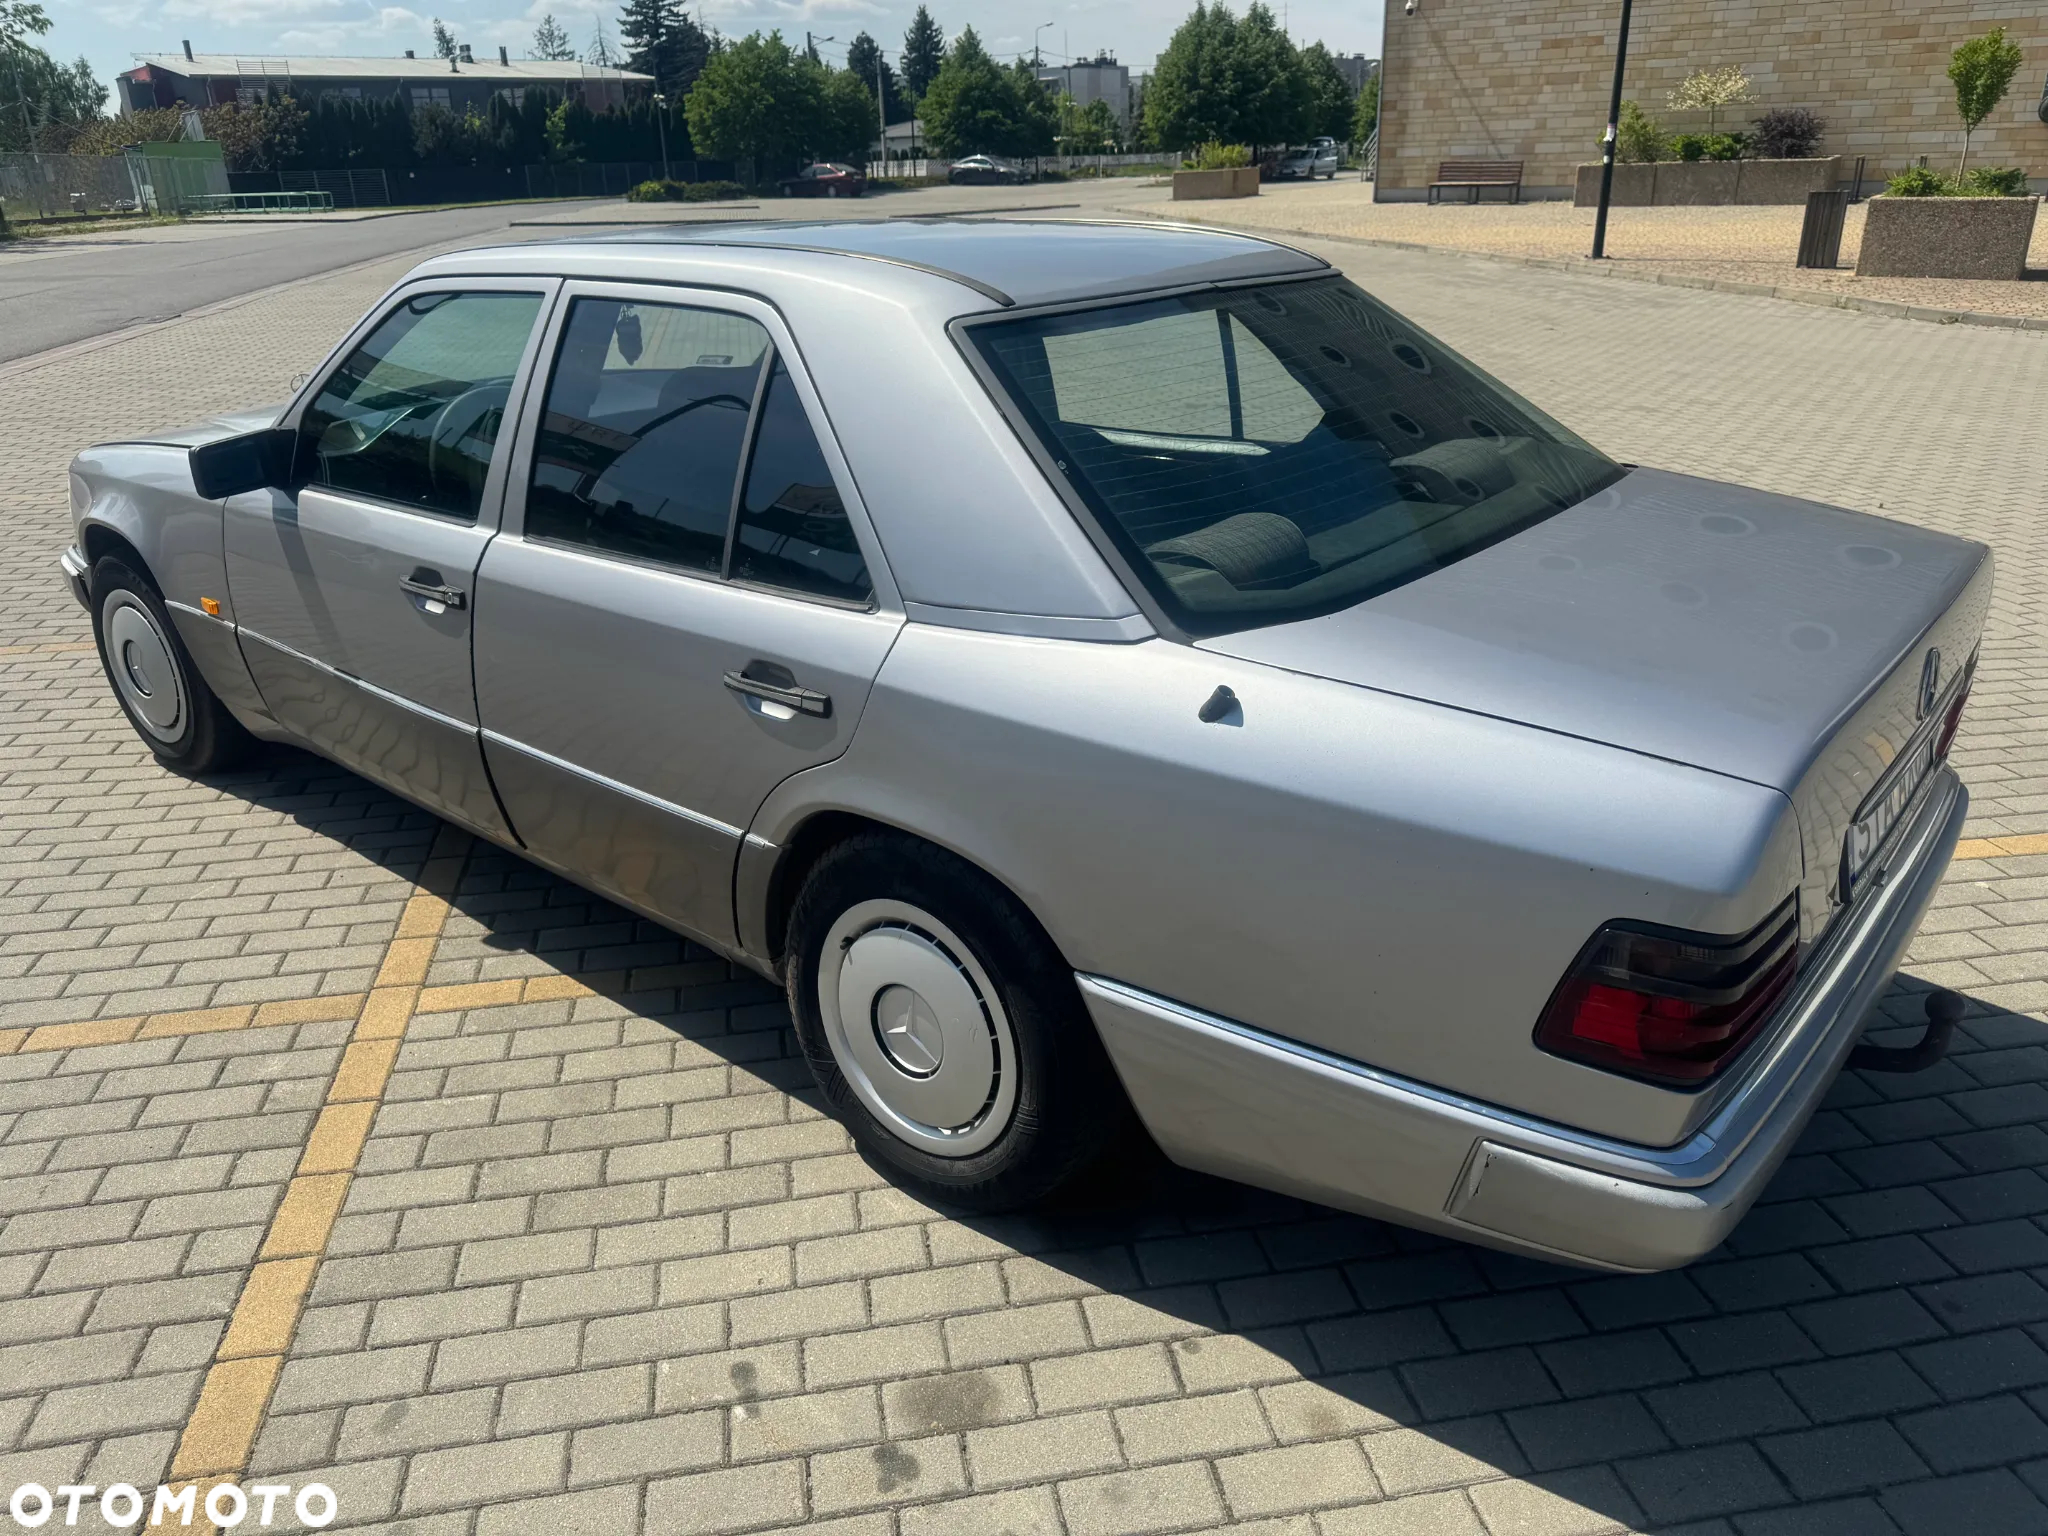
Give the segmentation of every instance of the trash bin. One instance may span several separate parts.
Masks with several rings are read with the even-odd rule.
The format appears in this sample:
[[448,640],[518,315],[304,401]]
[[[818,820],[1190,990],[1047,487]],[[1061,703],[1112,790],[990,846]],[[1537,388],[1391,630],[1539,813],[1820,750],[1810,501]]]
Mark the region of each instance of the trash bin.
[[1838,264],[1844,221],[1851,190],[1846,184],[1808,193],[1796,265],[1802,268],[1834,269]]

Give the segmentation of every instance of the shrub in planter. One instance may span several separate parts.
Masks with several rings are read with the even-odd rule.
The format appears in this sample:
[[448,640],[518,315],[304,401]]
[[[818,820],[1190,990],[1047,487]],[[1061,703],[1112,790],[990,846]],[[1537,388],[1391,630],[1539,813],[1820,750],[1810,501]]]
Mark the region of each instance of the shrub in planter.
[[1213,140],[1199,145],[1183,168],[1191,170],[1218,170],[1244,167],[1252,164],[1249,146],[1239,144],[1225,144]]
[[1924,167],[1911,167],[1892,176],[1887,183],[1887,194],[1896,197],[2024,197],[2030,193],[2025,169],[2017,167],[1978,167],[1959,178],[1942,174]]
[[1671,139],[1657,120],[1649,115],[1633,100],[1623,101],[1617,132],[1617,159],[1624,163],[1654,163],[1672,157]]
[[1809,110],[1802,108],[1773,109],[1752,122],[1754,132],[1750,141],[1752,155],[1760,159],[1802,159],[1812,157],[1823,136],[1825,123]]
[[1743,157],[1746,141],[1743,135],[1716,133],[1686,133],[1677,135],[1671,142],[1678,159],[1688,163],[1697,163],[1703,160],[1732,161]]

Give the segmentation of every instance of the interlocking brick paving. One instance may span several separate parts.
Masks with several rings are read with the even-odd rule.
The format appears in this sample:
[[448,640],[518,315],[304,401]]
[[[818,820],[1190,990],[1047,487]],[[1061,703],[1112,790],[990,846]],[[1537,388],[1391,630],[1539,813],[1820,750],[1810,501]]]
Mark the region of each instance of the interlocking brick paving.
[[[474,851],[432,950],[403,950],[423,986],[254,1440],[250,1478],[332,1484],[346,1525],[436,1536],[537,1532],[1104,1535],[1233,1527],[1278,1536],[1639,1530],[1735,1533],[2048,1531],[2048,916],[2048,817],[2039,434],[2048,340],[1353,247],[1327,255],[1618,456],[1817,496],[1988,539],[2000,555],[1999,598],[1958,760],[1977,797],[1971,837],[1886,1008],[1903,1020],[1935,982],[1974,999],[1952,1059],[1915,1077],[1846,1077],[1755,1212],[1710,1259],[1675,1275],[1618,1279],[1536,1265],[1175,1171],[1135,1151],[1053,1212],[995,1220],[932,1209],[879,1179],[816,1105],[775,989],[503,852]],[[116,711],[52,561],[65,536],[64,458],[81,443],[276,395],[401,268],[393,264],[0,376],[0,1006],[0,1486],[162,1479],[316,1126],[362,1003],[397,946],[438,823],[338,769],[280,748],[236,776],[190,782],[156,768]]]

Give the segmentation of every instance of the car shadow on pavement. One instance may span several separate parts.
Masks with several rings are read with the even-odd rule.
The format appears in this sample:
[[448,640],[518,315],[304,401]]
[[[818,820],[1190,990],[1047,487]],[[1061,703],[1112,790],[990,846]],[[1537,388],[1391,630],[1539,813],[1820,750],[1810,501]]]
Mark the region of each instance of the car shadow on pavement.
[[[1948,1059],[1916,1075],[1845,1073],[1755,1209],[1718,1250],[1682,1272],[1610,1276],[1494,1252],[1172,1167],[1141,1133],[1047,1209],[1000,1217],[930,1207],[930,1251],[1001,1257],[1009,1312],[1079,1304],[1103,1371],[1164,1348],[1178,1394],[1256,1393],[1282,1445],[1358,1436],[1388,1497],[1513,1475],[1609,1519],[1646,1530],[1756,1510],[1805,1515],[1811,1505],[1882,1531],[1945,1472],[1990,1465],[1948,1448],[1942,1406],[2048,1383],[2048,1355],[2024,1327],[2048,1322],[2048,1294],[2026,1270],[2048,1263],[2048,1237],[2030,1218],[2048,1211],[2048,1136],[2036,1122],[2048,1108],[2048,1025],[1973,1001]],[[485,858],[456,907],[485,923],[484,948],[549,959],[631,1009],[819,1110],[777,993],[747,973],[725,971],[723,1011],[659,986],[679,963],[708,981],[706,954],[512,858]],[[935,1431],[979,1428],[998,1399],[954,1360],[962,1391],[928,1393]],[[1871,1038],[1899,1044],[1917,1036],[1927,985],[1905,976],[1886,993]],[[1025,1319],[1013,1358],[1037,1369]],[[2023,1436],[2007,1461],[2048,1449]]]

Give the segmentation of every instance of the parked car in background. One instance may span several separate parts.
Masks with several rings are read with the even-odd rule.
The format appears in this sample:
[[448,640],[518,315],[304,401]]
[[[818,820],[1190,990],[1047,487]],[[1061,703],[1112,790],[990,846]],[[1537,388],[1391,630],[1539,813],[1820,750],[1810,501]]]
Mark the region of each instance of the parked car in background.
[[972,155],[953,162],[948,172],[948,181],[953,184],[1004,184],[1024,182],[1029,179],[1021,168],[1012,163],[986,155]]
[[817,163],[806,167],[794,176],[782,179],[779,184],[783,196],[859,197],[866,191],[867,179],[863,171],[841,163]]
[[1985,546],[1872,516],[1613,460],[1306,252],[1192,227],[960,219],[679,226],[434,257],[381,299],[287,404],[83,450],[69,471],[74,538],[60,565],[91,621],[110,689],[148,749],[180,772],[221,771],[257,736],[316,752],[781,984],[822,1099],[872,1159],[929,1200],[990,1210],[1030,1202],[1082,1174],[1135,1117],[1180,1164],[1522,1254],[1620,1270],[1665,1269],[1713,1250],[1760,1194],[1848,1059],[1945,872],[1969,799],[1949,761],[1993,585]]
[[1285,151],[1266,162],[1262,168],[1264,179],[1313,179],[1320,176],[1333,180],[1341,162],[1341,155],[1335,141],[1327,137],[1317,139],[1305,146]]

